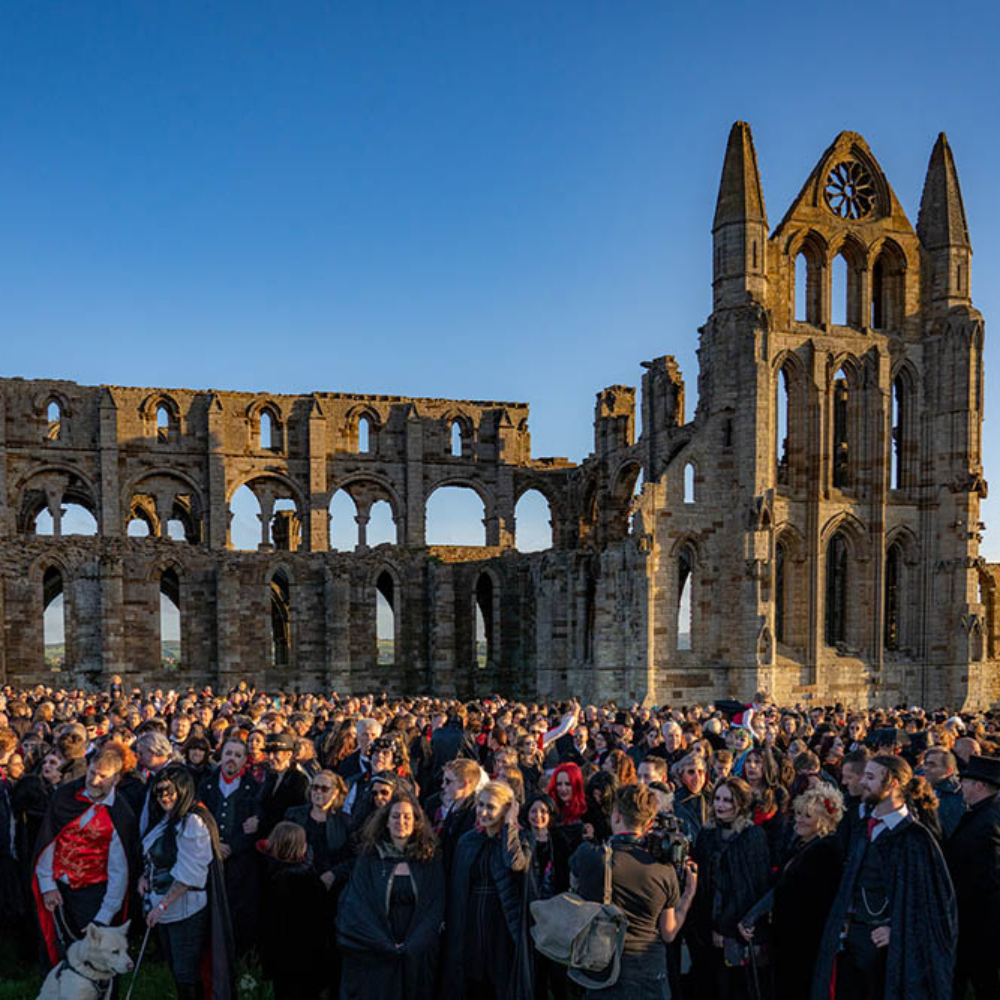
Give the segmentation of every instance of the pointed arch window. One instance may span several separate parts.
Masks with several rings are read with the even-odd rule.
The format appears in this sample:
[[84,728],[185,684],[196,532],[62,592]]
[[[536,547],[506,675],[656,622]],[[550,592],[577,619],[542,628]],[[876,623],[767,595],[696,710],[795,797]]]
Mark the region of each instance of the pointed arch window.
[[270,666],[275,667],[284,667],[289,665],[291,652],[290,614],[290,590],[288,578],[283,571],[279,570],[272,576],[269,589],[270,595]]
[[899,329],[904,318],[905,292],[905,258],[896,244],[887,242],[880,251],[872,269],[871,327],[878,330]]
[[475,615],[476,619],[475,640],[475,659],[477,667],[482,669],[495,660],[494,584],[491,576],[487,573],[481,573],[477,581],[475,591]]
[[823,315],[824,283],[826,272],[825,243],[814,233],[809,233],[804,241],[795,259],[794,283],[794,311],[796,321],[819,325],[824,322]]
[[775,424],[776,481],[779,485],[788,486],[790,481],[790,449],[789,445],[791,393],[791,380],[788,365],[783,365],[778,374],[775,397],[775,410],[777,418]]
[[776,545],[774,567],[774,638],[778,643],[787,643],[786,622],[786,590],[787,552],[785,544],[779,541]]
[[693,584],[694,560],[689,549],[685,548],[678,554],[677,563],[676,645],[677,650],[691,650],[693,646]]
[[894,544],[889,547],[886,558],[884,612],[884,645],[887,650],[896,650],[900,649],[902,552],[899,544]]
[[833,646],[847,642],[847,605],[849,564],[848,563],[848,547],[842,533],[836,532],[828,544],[826,557],[825,630],[826,645]]
[[358,419],[357,426],[357,454],[369,454],[371,450],[371,419],[367,416],[363,415]]
[[834,378],[832,397],[833,408],[832,447],[832,482],[836,488],[848,488],[850,484],[850,395],[847,374],[842,368]]
[[394,579],[388,571],[383,571],[376,580],[376,629],[377,661],[380,666],[391,666],[396,662],[398,617],[396,603],[396,589]]
[[159,591],[159,632],[161,665],[168,670],[178,670],[183,662],[182,649],[182,619],[180,603],[180,584],[177,572],[170,567],[161,572]]
[[53,399],[48,402],[46,409],[46,426],[45,439],[51,441],[57,441],[61,438],[62,432],[62,411],[59,402]]
[[696,497],[695,487],[696,483],[695,467],[693,462],[688,462],[684,468],[684,502],[687,504],[694,504]]
[[589,573],[586,580],[584,618],[584,661],[593,662],[595,658],[596,601],[596,579]]
[[66,606],[64,581],[61,569],[50,565],[43,574],[42,587],[43,645],[44,662],[49,669],[56,670],[62,669],[67,660],[69,645],[68,625],[69,619]]
[[461,457],[463,454],[463,432],[461,423],[457,420],[452,422],[450,432],[450,454],[454,457]]

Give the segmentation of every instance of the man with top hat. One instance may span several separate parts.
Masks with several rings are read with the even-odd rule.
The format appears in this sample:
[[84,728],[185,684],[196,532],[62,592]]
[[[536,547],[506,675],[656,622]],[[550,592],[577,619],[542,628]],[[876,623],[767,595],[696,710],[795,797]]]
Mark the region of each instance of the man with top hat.
[[112,743],[94,753],[84,778],[57,787],[42,823],[37,840],[33,885],[47,961],[54,966],[65,954],[66,948],[83,933],[89,923],[109,925],[124,921],[129,881],[129,858],[136,844],[136,823],[132,810],[116,790],[124,762],[123,749]]
[[957,954],[954,997],[964,998],[971,984],[976,1000],[1000,1000],[1000,951],[996,946],[996,936],[1000,923],[1000,759],[972,755],[961,777],[962,794],[968,810],[961,817],[954,832],[945,845],[945,852],[957,896],[960,931]]

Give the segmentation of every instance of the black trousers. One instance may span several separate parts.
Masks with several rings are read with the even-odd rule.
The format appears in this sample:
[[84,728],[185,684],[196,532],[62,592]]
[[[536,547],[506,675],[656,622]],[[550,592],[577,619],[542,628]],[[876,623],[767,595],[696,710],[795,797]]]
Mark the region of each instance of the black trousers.
[[209,908],[205,906],[193,915],[182,920],[165,924],[161,922],[157,924],[158,937],[165,958],[177,983],[183,985],[193,985],[200,982],[200,961],[207,939],[209,923]]
[[837,954],[836,973],[836,1000],[882,1000],[885,989],[885,964],[886,948],[877,948],[870,940],[874,925],[852,923],[849,928],[845,950]]

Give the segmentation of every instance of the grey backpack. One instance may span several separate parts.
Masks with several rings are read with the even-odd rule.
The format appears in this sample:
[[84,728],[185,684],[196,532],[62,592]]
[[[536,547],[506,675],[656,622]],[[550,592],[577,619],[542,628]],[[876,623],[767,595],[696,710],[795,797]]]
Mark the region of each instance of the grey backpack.
[[612,903],[611,846],[604,845],[604,886],[602,903],[587,901],[572,891],[562,893],[548,900],[536,900],[529,905],[534,924],[530,930],[536,949],[550,959],[569,968],[569,977],[586,988],[596,990],[613,986],[618,979],[628,920],[622,911]]

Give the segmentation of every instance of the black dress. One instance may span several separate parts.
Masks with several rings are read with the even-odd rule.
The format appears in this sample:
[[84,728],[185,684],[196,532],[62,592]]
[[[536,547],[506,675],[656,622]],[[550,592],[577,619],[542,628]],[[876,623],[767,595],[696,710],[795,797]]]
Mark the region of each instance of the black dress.
[[804,991],[812,981],[815,962],[827,915],[837,893],[843,865],[843,854],[839,838],[835,834],[807,842],[783,866],[773,889],[747,913],[742,923],[755,926],[770,909],[771,915],[771,941],[774,1000],[801,1000]]

